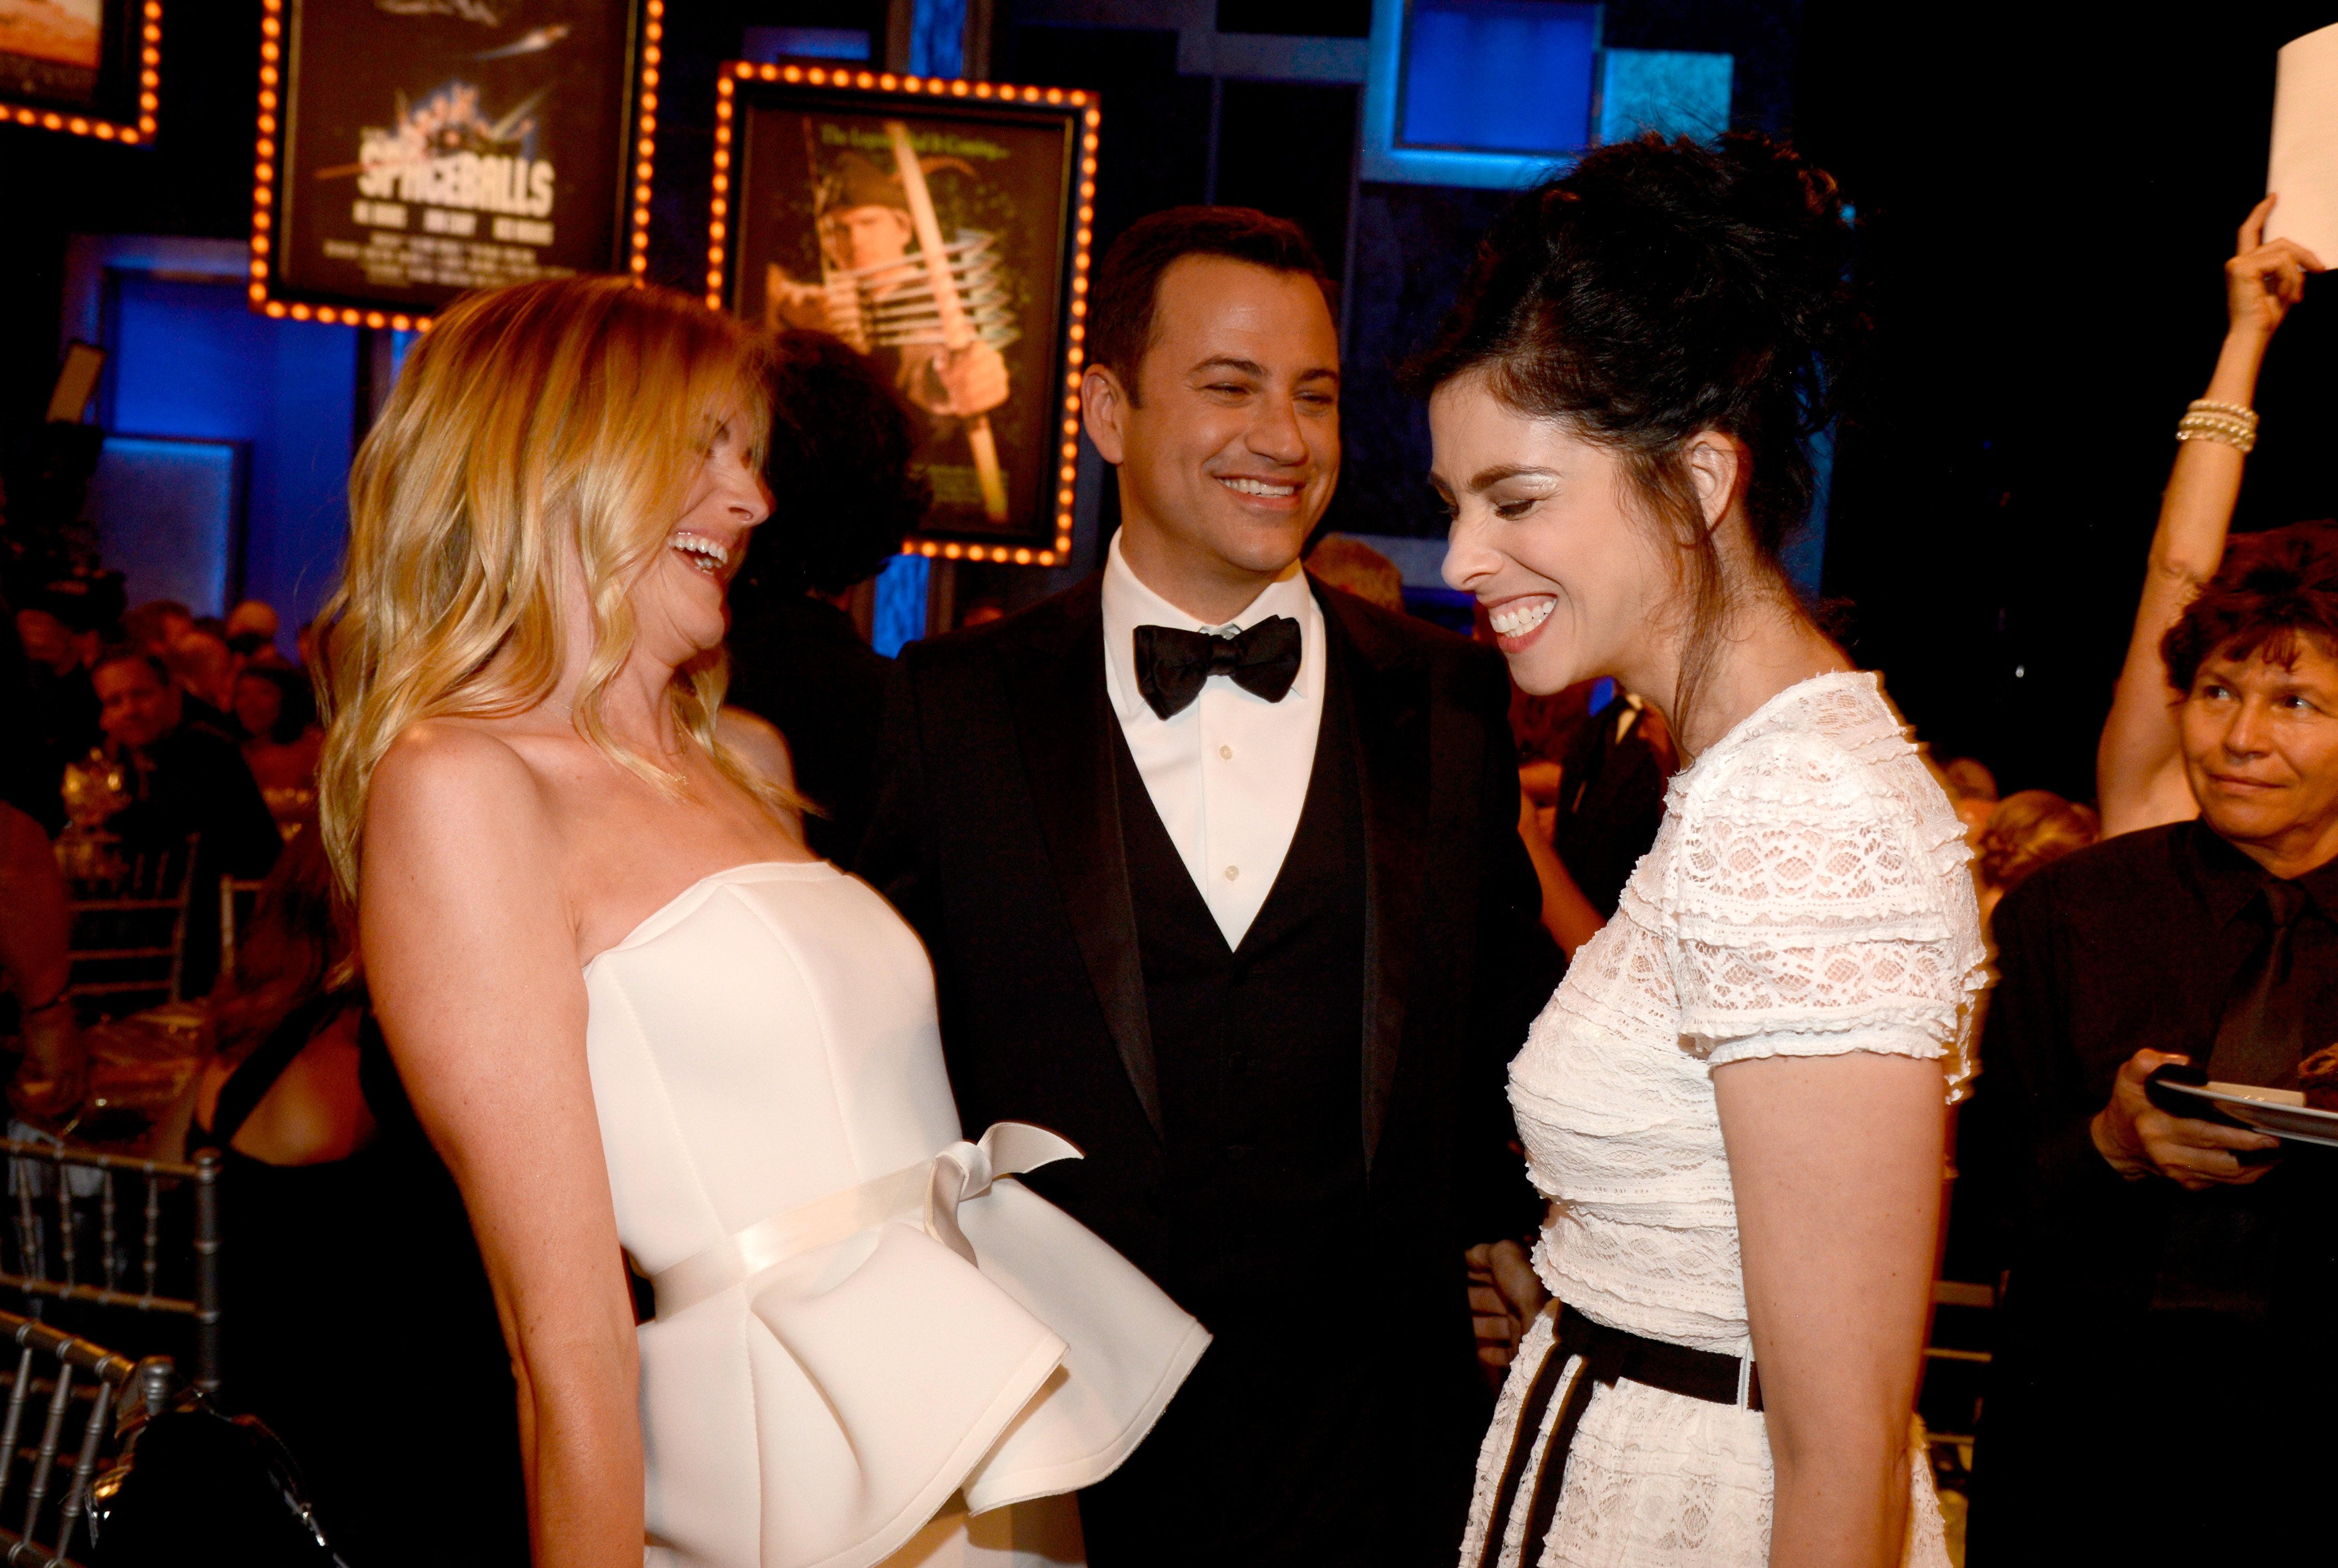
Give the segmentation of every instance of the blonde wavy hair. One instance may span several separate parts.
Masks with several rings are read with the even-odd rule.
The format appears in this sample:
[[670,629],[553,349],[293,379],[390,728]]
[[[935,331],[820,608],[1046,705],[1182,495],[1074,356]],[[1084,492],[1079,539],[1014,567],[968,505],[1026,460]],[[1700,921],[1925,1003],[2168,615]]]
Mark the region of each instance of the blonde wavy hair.
[[[744,420],[759,466],[770,415],[761,348],[741,325],[680,294],[599,276],[532,283],[467,297],[411,349],[386,410],[359,450],[350,475],[350,534],[342,580],[319,619],[319,704],[328,727],[318,788],[322,838],[341,891],[354,899],[370,780],[378,763],[407,727],[431,717],[507,717],[549,697],[565,659],[562,609],[580,572],[595,632],[572,717],[578,733],[620,765],[672,793],[683,779],[617,739],[605,723],[604,694],[632,652],[637,629],[629,593],[661,554],[702,457],[722,420]],[[719,744],[714,727],[728,672],[719,652],[688,665],[670,689],[673,715],[727,775],[777,812],[798,804]]]

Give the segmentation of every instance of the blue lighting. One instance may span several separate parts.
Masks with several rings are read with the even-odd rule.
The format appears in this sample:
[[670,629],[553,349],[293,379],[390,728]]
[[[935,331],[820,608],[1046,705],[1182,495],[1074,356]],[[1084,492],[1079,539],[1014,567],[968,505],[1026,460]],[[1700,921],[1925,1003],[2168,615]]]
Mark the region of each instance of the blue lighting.
[[90,489],[87,508],[97,524],[102,559],[124,572],[130,603],[169,598],[185,603],[200,614],[224,614],[231,605],[236,546],[243,504],[243,456],[238,442],[131,436],[107,436]]
[[926,632],[927,595],[930,562],[921,555],[898,555],[889,561],[877,578],[871,642],[878,653],[895,658],[906,643],[921,639]]
[[249,453],[241,563],[222,557],[219,582],[242,577],[244,593],[277,605],[289,630],[312,615],[329,588],[346,543],[348,476],[355,412],[356,328],[268,318],[250,310],[241,286],[124,272],[113,283],[105,332],[112,357],[101,404],[108,429],[132,435],[243,443]]
[[867,62],[871,56],[871,37],[867,30],[830,27],[761,26],[745,27],[742,58],[759,63],[775,64],[786,59],[816,59]]
[[914,0],[909,68],[910,74],[930,77],[955,78],[962,76],[968,0]]
[[1400,142],[1405,145],[1482,152],[1557,153],[1578,151],[1590,141],[1594,75],[1598,54],[1599,6],[1540,0],[1417,0],[1411,8],[1406,40]]
[[1650,131],[1668,138],[1684,135],[1701,141],[1714,139],[1729,128],[1734,58],[1729,54],[1616,49],[1605,52],[1598,138],[1603,144],[1627,140]]

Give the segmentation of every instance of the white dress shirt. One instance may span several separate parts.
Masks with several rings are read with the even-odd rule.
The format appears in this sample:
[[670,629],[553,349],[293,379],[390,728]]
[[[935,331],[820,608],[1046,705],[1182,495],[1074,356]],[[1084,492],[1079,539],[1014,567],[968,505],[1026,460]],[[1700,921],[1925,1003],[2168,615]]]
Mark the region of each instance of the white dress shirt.
[[[1295,834],[1311,776],[1322,706],[1327,657],[1321,613],[1301,567],[1295,564],[1229,623],[1210,625],[1182,611],[1144,584],[1125,562],[1117,533],[1109,545],[1101,589],[1107,694],[1154,807],[1230,948],[1238,946],[1270,892]],[[1280,702],[1269,702],[1222,674],[1210,677],[1195,701],[1165,721],[1156,715],[1138,689],[1133,632],[1144,624],[1231,636],[1276,615],[1291,616],[1301,628],[1301,664],[1292,685]]]

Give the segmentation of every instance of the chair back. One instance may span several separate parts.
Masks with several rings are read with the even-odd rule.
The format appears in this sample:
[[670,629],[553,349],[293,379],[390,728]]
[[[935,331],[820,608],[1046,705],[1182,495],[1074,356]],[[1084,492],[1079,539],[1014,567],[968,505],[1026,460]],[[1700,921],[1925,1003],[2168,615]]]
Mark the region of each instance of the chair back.
[[237,973],[238,934],[255,911],[260,891],[264,884],[260,879],[243,879],[222,876],[219,880],[219,925],[221,946],[219,975],[221,980],[232,980]]
[[[176,1373],[167,1357],[137,1362],[30,1318],[0,1311],[0,1333],[18,1348],[0,1422],[0,1559],[10,1564],[40,1564],[44,1568],[81,1568],[85,1559],[74,1556],[76,1544],[85,1545],[92,1482],[119,1432],[115,1411],[134,1400],[154,1412],[168,1403]],[[71,1441],[70,1470],[60,1475],[59,1460]],[[37,1441],[28,1453],[25,1441],[36,1428]]]
[[70,968],[67,991],[84,1019],[113,1016],[182,998],[189,908],[200,835],[189,835],[182,844],[107,858],[100,864],[80,867],[72,877]]
[[[0,1224],[0,1289],[20,1293],[33,1315],[44,1316],[44,1303],[79,1304],[192,1320],[195,1385],[206,1394],[217,1392],[221,1379],[221,1157],[215,1150],[201,1151],[192,1163],[110,1154],[45,1139],[4,1138],[0,1150],[7,1157],[10,1222]],[[165,1292],[165,1193],[182,1185],[192,1188],[192,1259],[184,1275],[189,1296]]]

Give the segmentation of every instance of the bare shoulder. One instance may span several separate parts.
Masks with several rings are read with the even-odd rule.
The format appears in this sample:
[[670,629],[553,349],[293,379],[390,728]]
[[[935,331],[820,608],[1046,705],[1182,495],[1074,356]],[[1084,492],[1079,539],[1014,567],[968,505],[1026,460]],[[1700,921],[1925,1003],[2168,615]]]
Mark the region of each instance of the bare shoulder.
[[542,782],[521,751],[486,725],[454,718],[418,720],[401,731],[375,769],[368,799],[366,830],[368,853],[457,858],[484,853],[493,859],[534,858],[550,854],[551,825]]
[[784,789],[792,790],[794,783],[791,751],[782,732],[770,721],[744,709],[725,705],[718,710],[716,730],[719,740],[756,773]]

